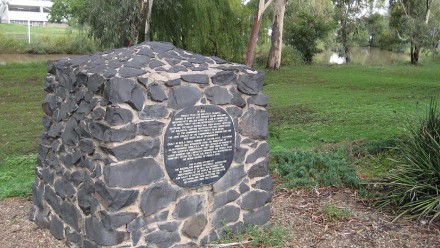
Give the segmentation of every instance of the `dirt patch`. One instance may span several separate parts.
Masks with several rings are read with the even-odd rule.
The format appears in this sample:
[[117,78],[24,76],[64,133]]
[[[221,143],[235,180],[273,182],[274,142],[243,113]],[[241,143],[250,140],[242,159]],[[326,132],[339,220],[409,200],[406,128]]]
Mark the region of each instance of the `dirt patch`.
[[319,121],[315,119],[313,114],[313,110],[305,106],[301,105],[285,107],[273,109],[269,109],[269,122],[275,125],[290,124],[290,125],[295,124],[304,124]]
[[[434,223],[430,224],[423,222],[400,220],[392,223],[392,216],[370,207],[359,199],[356,191],[344,188],[325,187],[310,190],[302,189],[282,190],[274,194],[272,206],[272,222],[283,226],[289,230],[283,247],[408,247],[440,247],[440,223]],[[66,247],[62,242],[52,237],[49,231],[38,228],[35,223],[27,220],[31,202],[27,199],[19,198],[10,198],[0,202],[0,233],[1,247],[9,248],[16,247]],[[328,214],[323,209],[327,204],[339,209],[349,209],[350,215],[338,219],[328,218]],[[247,245],[234,246],[250,248],[255,246]]]

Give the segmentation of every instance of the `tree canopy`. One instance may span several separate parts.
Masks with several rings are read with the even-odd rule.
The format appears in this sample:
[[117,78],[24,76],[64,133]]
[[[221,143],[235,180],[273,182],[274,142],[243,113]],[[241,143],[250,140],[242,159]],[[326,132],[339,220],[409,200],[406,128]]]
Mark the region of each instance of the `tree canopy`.
[[[241,61],[248,34],[249,21],[246,9],[239,0],[183,0],[179,1],[167,0],[153,1],[150,31],[150,39],[155,40],[168,41],[179,47],[201,53],[220,56],[230,60]],[[78,24],[84,28],[105,47],[116,47],[133,45],[143,40],[144,29],[147,9],[146,0],[55,0],[51,13],[51,21],[67,20],[72,24]]]

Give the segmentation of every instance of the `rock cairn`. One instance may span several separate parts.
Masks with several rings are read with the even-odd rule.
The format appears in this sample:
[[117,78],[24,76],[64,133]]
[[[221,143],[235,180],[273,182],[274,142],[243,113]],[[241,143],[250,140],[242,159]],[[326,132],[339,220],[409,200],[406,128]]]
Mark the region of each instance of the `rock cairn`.
[[[269,147],[265,140],[268,134],[267,96],[261,93],[264,75],[245,66],[227,62],[216,57],[206,57],[176,48],[169,43],[149,42],[128,48],[48,62],[48,74],[43,89],[48,93],[42,105],[45,115],[42,120],[44,128],[40,138],[35,182],[32,187],[32,208],[30,218],[43,228],[47,228],[56,239],[64,239],[70,247],[199,247],[216,240],[226,232],[243,232],[245,225],[266,225],[270,218],[269,204],[272,194],[272,182],[267,170]],[[174,116],[181,115],[180,111],[193,106],[214,106],[226,112],[233,124],[234,136],[233,149],[232,156],[230,165],[223,167],[223,175],[211,183],[188,187],[179,186],[170,178],[164,160],[165,134],[166,130]]]

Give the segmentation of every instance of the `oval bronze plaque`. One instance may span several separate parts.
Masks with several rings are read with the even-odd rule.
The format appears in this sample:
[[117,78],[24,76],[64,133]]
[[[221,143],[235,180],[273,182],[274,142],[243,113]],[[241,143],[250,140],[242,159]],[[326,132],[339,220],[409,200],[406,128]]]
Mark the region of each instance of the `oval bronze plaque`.
[[231,118],[224,109],[214,105],[202,105],[184,108],[172,118],[167,128],[164,139],[164,163],[169,176],[178,185],[182,187],[197,187],[213,183],[220,179],[228,170],[232,162],[234,154],[235,136],[234,126]]

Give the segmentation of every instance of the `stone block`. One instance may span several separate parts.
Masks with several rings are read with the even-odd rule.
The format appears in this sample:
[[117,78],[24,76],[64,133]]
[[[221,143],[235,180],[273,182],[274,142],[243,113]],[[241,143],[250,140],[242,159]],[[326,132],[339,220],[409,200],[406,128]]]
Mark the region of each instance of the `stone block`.
[[246,213],[243,214],[243,220],[246,225],[264,225],[268,223],[270,219],[270,207],[267,205],[263,207],[254,211],[253,211]]
[[215,211],[212,218],[212,225],[216,228],[220,228],[230,223],[236,222],[239,218],[240,214],[240,210],[241,209],[236,206],[232,205],[227,205]]
[[117,146],[100,146],[103,150],[116,157],[120,161],[139,158],[152,156],[152,157],[156,156],[159,152],[160,140],[156,138],[145,138],[145,139],[134,141]]
[[187,218],[194,215],[200,211],[202,210],[203,204],[203,200],[204,202],[203,196],[199,195],[195,195],[191,196],[188,196],[178,201],[175,208],[173,215],[175,218],[180,219]]
[[185,222],[182,228],[182,233],[188,237],[192,239],[198,239],[201,234],[205,228],[208,222],[206,216],[203,214],[198,214],[193,216]]
[[132,160],[125,162],[110,165],[104,167],[104,174],[105,180],[108,185],[112,187],[122,187],[126,188],[131,187],[144,185],[148,185],[154,181],[160,181],[164,176],[162,170],[159,165],[154,159],[150,158],[139,158],[141,159]]
[[249,111],[244,114],[242,120],[239,124],[241,129],[241,134],[250,138],[260,140],[265,140],[268,135],[268,116],[267,111],[253,108],[249,108]]
[[145,216],[149,216],[156,213],[161,210],[169,206],[173,202],[177,199],[181,192],[180,190],[165,182],[161,182],[154,185],[148,188],[142,193],[141,198],[141,208]]
[[192,106],[200,100],[202,96],[202,94],[198,87],[189,85],[180,85],[182,86],[177,86],[170,89],[168,104],[168,107],[176,109],[181,109],[185,107]]

